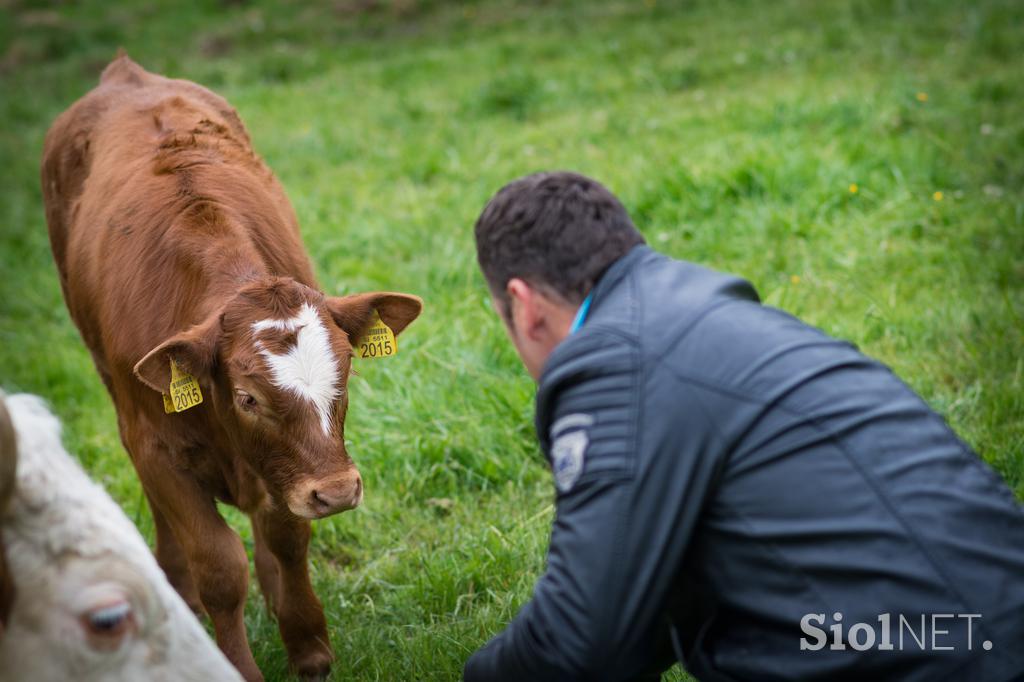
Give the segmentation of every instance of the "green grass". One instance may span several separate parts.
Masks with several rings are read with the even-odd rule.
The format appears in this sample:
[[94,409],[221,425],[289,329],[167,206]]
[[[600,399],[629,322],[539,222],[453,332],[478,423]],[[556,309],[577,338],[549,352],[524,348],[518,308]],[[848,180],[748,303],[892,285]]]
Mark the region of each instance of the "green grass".
[[[507,180],[539,169],[572,168],[599,178],[620,196],[653,247],[741,275],[754,281],[765,300],[856,344],[904,377],[1024,497],[1024,94],[1019,47],[1024,43],[1024,5],[1016,1],[630,2],[507,3],[377,2],[116,2],[85,0],[46,10],[10,0],[0,4],[0,162],[4,179],[0,218],[0,385],[45,395],[65,422],[67,444],[152,539],[148,510],[118,438],[112,408],[63,306],[47,242],[37,175],[42,138],[51,120],[91,86],[119,45],[149,69],[202,82],[223,94],[238,108],[262,154],[289,190],[324,288],[333,294],[383,288],[420,293],[428,307],[403,338],[398,358],[359,365],[347,429],[368,490],[364,508],[316,524],[312,559],[315,582],[326,607],[337,659],[334,680],[455,680],[466,657],[515,613],[542,569],[553,491],[532,435],[532,387],[494,317],[475,263],[471,225],[488,197]],[[271,680],[288,678],[283,647],[253,588],[247,619],[257,660]],[[251,542],[244,518],[227,509],[232,524]]]

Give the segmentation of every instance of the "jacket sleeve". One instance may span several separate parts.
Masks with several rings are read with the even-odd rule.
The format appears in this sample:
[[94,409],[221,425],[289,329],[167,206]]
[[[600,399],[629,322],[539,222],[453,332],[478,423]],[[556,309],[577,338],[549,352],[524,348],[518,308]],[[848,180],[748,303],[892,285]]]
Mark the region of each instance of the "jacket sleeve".
[[[713,468],[701,463],[700,450],[710,444],[701,433],[691,432],[685,447],[675,438],[681,417],[672,409],[661,410],[650,427],[643,414],[669,395],[646,395],[647,390],[671,391],[670,386],[646,379],[635,347],[622,340],[589,333],[589,341],[576,343],[573,358],[562,363],[555,376],[544,377],[538,399],[538,433],[549,455],[558,491],[546,571],[537,583],[532,598],[502,632],[468,660],[463,677],[468,682],[595,679],[629,680],[660,671],[672,661],[664,658],[668,602]],[[682,402],[673,396],[668,405]]]

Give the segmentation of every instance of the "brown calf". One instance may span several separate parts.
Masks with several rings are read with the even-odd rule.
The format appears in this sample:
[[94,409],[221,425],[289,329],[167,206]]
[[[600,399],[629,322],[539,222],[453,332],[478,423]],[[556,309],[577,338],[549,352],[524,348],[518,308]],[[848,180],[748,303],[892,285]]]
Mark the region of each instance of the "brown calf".
[[[100,84],[55,120],[46,138],[41,176],[51,243],[68,309],[115,404],[121,436],[150,502],[157,535],[156,559],[191,607],[207,611],[222,650],[248,680],[262,679],[246,640],[243,613],[248,577],[246,553],[240,540],[216,511],[216,499],[238,506],[252,518],[258,581],[278,621],[291,664],[302,676],[326,675],[332,658],[322,606],[312,590],[306,562],[311,520],[356,507],[363,497],[362,481],[346,450],[343,431],[352,348],[378,315],[397,335],[420,314],[421,300],[413,295],[380,292],[332,298],[321,294],[300,239],[296,217],[279,183],[254,151],[240,118],[224,99],[197,84],[150,74],[122,54],[103,71]],[[169,394],[183,412],[167,414],[162,394]],[[172,390],[172,371],[183,376]]]

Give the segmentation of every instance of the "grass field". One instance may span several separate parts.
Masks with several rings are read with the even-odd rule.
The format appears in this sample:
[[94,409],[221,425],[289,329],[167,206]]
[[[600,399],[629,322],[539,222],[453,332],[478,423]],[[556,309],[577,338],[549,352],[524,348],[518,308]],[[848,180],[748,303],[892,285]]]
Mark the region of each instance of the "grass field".
[[[471,226],[487,198],[507,180],[539,169],[570,168],[599,178],[621,197],[654,248],[750,278],[767,302],[798,315],[894,367],[1024,498],[1024,63],[1024,5],[1016,0],[813,2],[452,2],[404,0],[277,3],[83,0],[49,9],[6,0],[0,11],[0,386],[44,395],[65,422],[67,444],[152,540],[152,524],[139,486],[118,438],[113,410],[63,305],[48,246],[37,175],[43,137],[53,118],[93,85],[119,45],[147,68],[209,85],[235,104],[261,152],[288,190],[325,291],[336,294],[383,288],[417,293],[427,301],[425,313],[402,338],[398,357],[358,365],[347,430],[368,491],[363,508],[316,524],[312,558],[316,586],[329,614],[338,680],[456,680],[467,657],[516,612],[543,566],[554,492],[532,434],[532,386],[492,313],[476,266]],[[288,678],[283,646],[253,587],[247,618],[256,658],[270,680]],[[252,538],[242,515],[224,510],[249,545]]]

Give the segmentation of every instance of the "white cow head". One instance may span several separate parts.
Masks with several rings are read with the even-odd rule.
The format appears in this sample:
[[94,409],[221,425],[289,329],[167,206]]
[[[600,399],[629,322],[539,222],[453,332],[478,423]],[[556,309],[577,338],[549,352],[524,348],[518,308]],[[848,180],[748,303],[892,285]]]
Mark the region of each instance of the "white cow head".
[[[0,680],[240,680],[237,674],[169,583],[136,528],[101,487],[92,482],[61,446],[59,423],[38,397],[23,394],[5,397],[0,392],[0,543],[6,556],[6,571],[0,562],[0,592],[13,593],[13,601],[0,594],[0,612],[9,600],[5,621],[0,627]],[[17,447],[10,448],[12,423]]]

